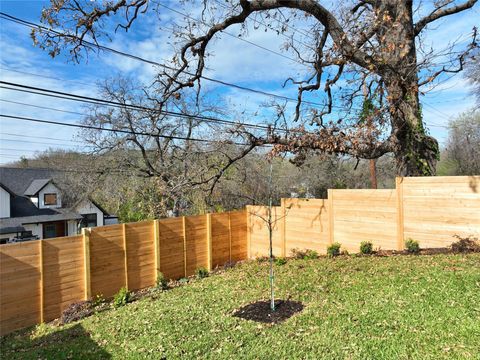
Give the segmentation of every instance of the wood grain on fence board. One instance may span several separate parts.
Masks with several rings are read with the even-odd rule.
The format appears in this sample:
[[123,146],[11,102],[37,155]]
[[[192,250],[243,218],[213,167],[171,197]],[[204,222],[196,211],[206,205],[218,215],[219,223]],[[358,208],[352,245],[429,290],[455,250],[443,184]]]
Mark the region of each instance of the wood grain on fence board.
[[230,212],[230,227],[231,237],[230,241],[231,251],[230,261],[238,261],[243,260],[247,258],[247,244],[246,240],[247,234],[247,221],[244,209],[243,211],[234,211]]
[[333,235],[335,242],[339,242],[343,248],[350,252],[359,252],[359,246],[362,241],[368,241],[372,242],[374,248],[389,249],[397,249],[397,204],[396,191],[388,189],[362,190],[356,189],[354,190],[332,190],[333,198],[333,211],[334,233]]
[[212,267],[223,266],[229,261],[230,257],[230,243],[229,220],[229,213],[212,213],[211,216],[211,223],[212,245]]
[[[267,256],[269,255],[269,232],[267,222],[265,221],[268,217],[268,207],[264,206],[249,206],[250,222],[251,231],[250,236],[250,250],[252,258]],[[274,256],[281,256],[282,254],[283,245],[282,241],[281,224],[280,225],[282,211],[280,206],[274,206],[272,209],[272,213],[273,229],[272,234],[273,252]]]
[[92,228],[90,234],[90,244],[91,288],[92,296],[101,295],[107,298],[111,297],[119,291],[119,289],[126,285],[125,270],[125,258],[123,234],[123,224]]
[[155,269],[155,262],[154,227],[154,221],[142,221],[144,222],[130,223],[125,224],[125,233],[127,246],[128,270],[128,290],[134,290],[140,289],[154,285],[156,276]]
[[177,279],[183,277],[185,273],[184,270],[185,265],[184,262],[184,244],[182,218],[171,218],[159,220],[160,255],[160,269],[166,279]]
[[460,176],[458,177],[442,177],[430,178],[412,177],[403,179],[404,235],[404,239],[411,238],[417,240],[421,247],[445,247],[458,240],[455,235],[463,237],[472,236],[480,238],[480,176]]
[[0,332],[2,335],[17,329],[39,323],[41,315],[40,302],[40,268],[39,245],[40,241],[30,241],[17,244],[8,244],[0,246],[0,310],[1,317],[0,324]]
[[82,235],[75,236],[43,240],[43,276],[44,302],[43,307],[44,317],[44,321],[50,321],[61,316],[62,312],[72,303],[81,300],[84,295],[84,261]]
[[208,267],[208,251],[207,226],[206,215],[199,215],[197,216],[191,216],[185,217],[186,254],[186,277],[195,274],[196,269],[201,267],[206,268]]
[[330,242],[329,233],[328,201],[323,199],[284,199],[285,212],[285,239],[286,255],[290,256],[293,249],[311,249],[320,252],[325,252]]

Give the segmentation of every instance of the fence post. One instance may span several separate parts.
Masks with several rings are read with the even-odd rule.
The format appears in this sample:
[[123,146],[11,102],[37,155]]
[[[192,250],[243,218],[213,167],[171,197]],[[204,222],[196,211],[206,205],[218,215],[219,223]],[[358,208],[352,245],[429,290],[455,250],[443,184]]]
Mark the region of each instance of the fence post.
[[249,206],[247,204],[245,207],[246,216],[247,234],[247,260],[250,259],[251,255],[251,227]]
[[282,256],[286,258],[286,209],[285,205],[286,199],[282,198],[281,201],[281,218],[282,216],[281,223],[281,234],[282,252]]
[[329,238],[330,244],[334,244],[334,224],[333,203],[333,191],[332,189],[328,189],[327,193],[328,203],[328,207],[329,227]]
[[124,258],[125,278],[125,286],[127,290],[129,289],[128,274],[128,256],[127,247],[126,228],[126,224],[124,223],[123,222],[122,227],[123,244],[124,250]]
[[207,251],[208,271],[212,271],[212,231],[211,218],[211,214],[207,212],[206,216],[206,220],[207,240]]
[[396,183],[397,205],[397,250],[403,250],[404,244],[404,220],[403,197],[403,177],[396,177]]
[[39,241],[39,260],[40,280],[40,323],[44,323],[44,275],[43,262],[44,264],[43,257],[43,241],[41,238]]
[[184,276],[187,277],[187,254],[186,235],[186,221],[185,216],[182,216],[182,225],[183,231],[184,255]]
[[159,225],[159,221],[160,220],[156,219],[153,221],[154,233],[154,249],[155,255],[154,253],[155,259],[154,263],[155,269],[155,278],[156,284],[158,281],[160,271],[161,273],[160,266],[160,242]]
[[82,228],[83,243],[84,267],[84,284],[85,300],[89,300],[91,297],[91,293],[90,262],[90,228]]

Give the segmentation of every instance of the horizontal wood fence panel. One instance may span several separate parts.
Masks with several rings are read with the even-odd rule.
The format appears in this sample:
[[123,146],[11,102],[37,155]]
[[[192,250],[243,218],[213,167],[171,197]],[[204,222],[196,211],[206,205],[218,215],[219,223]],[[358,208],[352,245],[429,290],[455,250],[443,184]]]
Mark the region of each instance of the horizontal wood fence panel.
[[472,236],[480,238],[480,176],[461,176],[457,177],[449,177],[423,178],[419,177],[403,178],[403,201],[404,229],[403,240],[410,238],[418,241],[421,247],[445,247],[458,240],[455,235],[462,237]]
[[237,211],[233,212],[230,212],[231,243],[231,261],[238,261],[243,260],[247,258],[247,243],[246,239],[247,235],[247,222],[246,211]]
[[41,274],[40,245],[41,241],[31,241],[23,243],[0,245],[0,312],[1,316],[0,325],[0,334],[3,335],[15,330],[38,323],[41,321]]
[[396,249],[397,245],[397,204],[396,191],[388,189],[372,190],[354,189],[356,190],[331,190],[330,194],[333,207],[333,227],[334,231],[333,238],[335,242],[339,242],[343,248],[352,253],[359,252],[359,247],[362,241],[368,241],[372,242],[374,248],[381,249]]
[[123,231],[123,224],[92,228],[90,235],[90,266],[91,286],[92,296],[101,295],[106,298],[111,297],[118,292],[120,288],[126,286],[125,269],[125,261]]
[[185,276],[184,247],[183,224],[182,218],[172,218],[170,219],[165,219],[159,220],[160,257],[160,270],[167,279],[177,279]]
[[82,236],[73,236],[69,237],[57,238],[49,240],[43,240],[43,290],[44,294],[43,307],[44,307],[43,314],[44,321],[49,321],[60,317],[63,311],[72,303],[83,299],[85,290],[84,287],[84,271],[83,248]]
[[329,242],[329,229],[328,206],[327,201],[323,199],[284,199],[285,215],[284,223],[285,225],[285,240],[286,256],[291,255],[293,249],[310,249],[321,253],[325,252]]
[[[250,218],[250,253],[252,258],[267,256],[269,255],[269,233],[268,226],[265,220],[268,218],[268,207],[262,206],[249,206]],[[283,248],[281,229],[281,225],[280,223],[282,215],[281,207],[272,207],[273,230],[272,234],[273,252],[274,256],[282,256]]]
[[207,220],[206,215],[200,215],[198,216],[193,216],[185,217],[186,252],[186,277],[195,274],[196,269],[202,267],[208,269],[208,250],[207,227]]
[[222,266],[230,261],[230,229],[229,225],[230,219],[230,215],[227,211],[226,213],[217,213],[211,214],[212,248],[212,269],[218,266]]
[[136,290],[155,285],[155,255],[154,232],[154,221],[144,221],[142,222],[125,224],[125,232],[127,248],[128,280],[128,284],[129,290]]

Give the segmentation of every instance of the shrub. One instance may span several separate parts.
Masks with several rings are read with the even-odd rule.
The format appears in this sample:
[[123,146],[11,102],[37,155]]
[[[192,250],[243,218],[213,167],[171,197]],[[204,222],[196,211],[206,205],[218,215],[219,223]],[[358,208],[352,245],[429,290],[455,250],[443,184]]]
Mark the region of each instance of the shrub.
[[178,280],[179,285],[180,284],[183,285],[188,283],[189,281],[189,279],[185,277],[181,278]]
[[200,267],[196,269],[195,273],[197,277],[198,278],[200,279],[208,277],[209,273],[207,269],[203,267]]
[[281,266],[286,264],[287,263],[287,259],[284,257],[278,257],[274,259],[276,265]]
[[103,296],[103,294],[98,294],[92,299],[91,303],[92,302],[93,307],[96,307],[106,302],[105,298]]
[[360,246],[360,252],[363,254],[372,254],[373,250],[373,245],[371,242],[367,241],[363,241]]
[[114,296],[113,301],[113,305],[116,309],[117,308],[121,307],[127,304],[131,299],[131,295],[129,291],[128,291],[126,287],[122,287]]
[[307,249],[301,250],[296,248],[291,250],[292,257],[293,257],[297,259],[314,259],[318,258],[318,254],[315,250]]
[[337,242],[336,242],[332,244],[327,248],[327,255],[331,257],[334,257],[340,255],[340,252],[341,244]]
[[405,246],[408,252],[412,254],[418,254],[420,250],[419,244],[418,241],[417,241],[410,238],[405,242]]
[[318,254],[317,251],[313,250],[307,249],[303,258],[306,259],[316,259],[318,258]]
[[462,238],[459,236],[454,236],[459,239],[458,241],[451,244],[451,248],[453,252],[458,253],[476,252],[480,252],[480,243],[477,238],[471,237]]
[[163,273],[159,271],[157,275],[156,286],[156,288],[162,290],[166,290],[168,287],[168,282],[166,278],[164,277]]

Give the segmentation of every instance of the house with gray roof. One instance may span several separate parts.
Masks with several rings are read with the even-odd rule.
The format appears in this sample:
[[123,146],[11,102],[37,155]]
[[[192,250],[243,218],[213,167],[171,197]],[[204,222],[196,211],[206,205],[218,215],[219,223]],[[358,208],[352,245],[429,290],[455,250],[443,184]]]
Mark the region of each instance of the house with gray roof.
[[82,227],[88,227],[101,226],[105,224],[105,218],[110,215],[96,203],[87,197],[70,204],[64,199],[69,189],[61,188],[56,180],[62,176],[61,172],[49,169],[0,167],[0,243],[22,241],[74,235],[78,234]]

